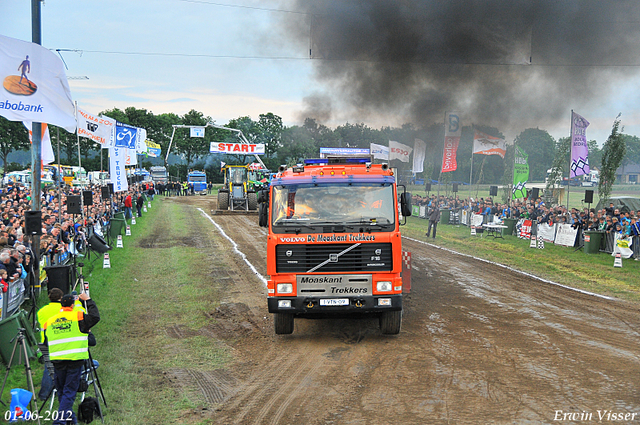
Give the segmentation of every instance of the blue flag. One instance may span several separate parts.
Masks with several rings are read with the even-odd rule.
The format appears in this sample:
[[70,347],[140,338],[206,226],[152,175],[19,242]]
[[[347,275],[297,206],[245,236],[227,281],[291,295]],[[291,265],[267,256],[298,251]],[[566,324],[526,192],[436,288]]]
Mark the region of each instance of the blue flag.
[[132,126],[118,122],[116,123],[115,138],[115,147],[122,147],[135,150],[136,146],[136,140],[138,131],[137,127]]

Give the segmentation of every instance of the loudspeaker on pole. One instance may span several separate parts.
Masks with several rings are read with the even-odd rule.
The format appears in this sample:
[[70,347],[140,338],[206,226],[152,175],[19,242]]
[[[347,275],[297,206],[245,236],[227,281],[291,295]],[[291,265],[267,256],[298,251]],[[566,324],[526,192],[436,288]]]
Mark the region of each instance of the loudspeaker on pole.
[[458,191],[458,185],[457,183],[453,183],[452,190],[452,192],[457,193]]
[[585,190],[585,197],[584,202],[589,204],[593,203],[593,197],[594,191],[592,190]]
[[89,206],[93,205],[93,192],[89,190],[86,190],[82,192],[84,206]]
[[25,211],[25,231],[27,235],[42,235],[42,212],[37,210],[31,211]]
[[432,190],[431,183],[429,182],[425,184],[425,189],[428,193],[429,192]]
[[106,186],[102,186],[101,189],[101,196],[103,200],[108,200],[110,197],[109,188]]
[[79,195],[70,195],[68,196],[67,197],[67,213],[72,214],[80,214],[82,213],[81,208],[81,200]]
[[113,195],[114,193],[114,184],[112,183],[108,183],[107,185],[110,195]]
[[539,196],[539,188],[533,188],[531,192],[531,199],[536,200]]
[[498,192],[498,186],[490,186],[490,196],[497,196]]

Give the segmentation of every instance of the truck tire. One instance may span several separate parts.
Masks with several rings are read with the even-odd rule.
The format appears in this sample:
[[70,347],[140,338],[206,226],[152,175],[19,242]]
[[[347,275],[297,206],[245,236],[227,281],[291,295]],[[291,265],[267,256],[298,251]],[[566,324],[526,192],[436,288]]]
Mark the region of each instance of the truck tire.
[[292,334],[294,329],[294,317],[292,314],[280,313],[274,313],[274,328],[276,334]]
[[383,312],[380,317],[380,327],[382,334],[393,335],[399,334],[401,328],[402,318],[402,310],[398,311],[391,311]]
[[218,194],[218,210],[227,210],[229,206],[229,193],[227,192],[223,192],[219,191]]
[[249,211],[253,211],[257,210],[257,204],[258,206],[257,199],[257,194],[254,192],[249,192],[247,193],[248,207]]

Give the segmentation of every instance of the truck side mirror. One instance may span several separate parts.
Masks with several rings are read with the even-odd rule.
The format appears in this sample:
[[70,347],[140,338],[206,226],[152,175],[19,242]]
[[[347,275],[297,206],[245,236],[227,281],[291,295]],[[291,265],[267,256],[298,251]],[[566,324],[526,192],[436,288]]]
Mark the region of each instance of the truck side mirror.
[[411,194],[407,192],[403,192],[400,197],[401,203],[401,210],[403,217],[407,217],[412,215]]

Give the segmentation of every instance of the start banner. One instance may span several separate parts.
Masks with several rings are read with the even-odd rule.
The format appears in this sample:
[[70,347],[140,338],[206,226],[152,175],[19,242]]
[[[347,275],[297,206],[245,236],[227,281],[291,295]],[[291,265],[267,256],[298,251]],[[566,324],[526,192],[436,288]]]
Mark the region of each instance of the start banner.
[[250,154],[265,155],[265,144],[257,144],[235,143],[211,142],[210,145],[210,152],[213,153],[241,154]]

